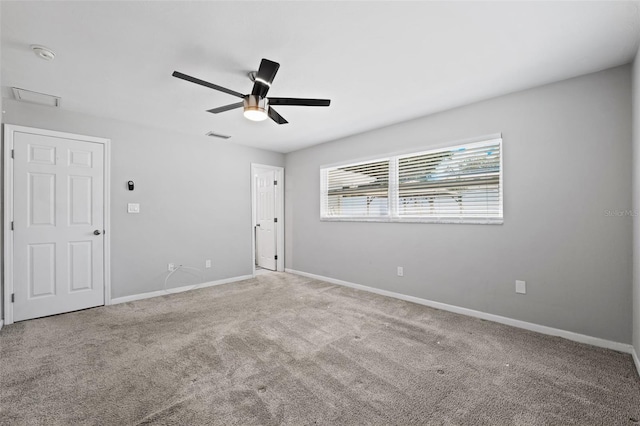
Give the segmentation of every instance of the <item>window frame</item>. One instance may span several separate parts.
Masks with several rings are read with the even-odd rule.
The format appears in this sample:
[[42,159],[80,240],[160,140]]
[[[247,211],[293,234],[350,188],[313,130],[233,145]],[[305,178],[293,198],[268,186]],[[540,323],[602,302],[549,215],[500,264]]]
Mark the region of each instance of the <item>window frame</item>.
[[[481,137],[434,145],[416,150],[397,152],[392,154],[336,164],[325,165],[320,167],[320,220],[330,222],[379,222],[412,223],[468,224],[494,224],[499,225],[504,223],[504,198],[503,194],[504,186],[503,173],[503,139],[501,134],[494,134]],[[399,160],[410,157],[465,148],[469,149],[497,143],[500,150],[499,175],[499,215],[495,216],[474,217],[454,216],[399,216]],[[328,174],[330,170],[389,160],[388,199],[388,215],[382,216],[326,216],[328,200]]]

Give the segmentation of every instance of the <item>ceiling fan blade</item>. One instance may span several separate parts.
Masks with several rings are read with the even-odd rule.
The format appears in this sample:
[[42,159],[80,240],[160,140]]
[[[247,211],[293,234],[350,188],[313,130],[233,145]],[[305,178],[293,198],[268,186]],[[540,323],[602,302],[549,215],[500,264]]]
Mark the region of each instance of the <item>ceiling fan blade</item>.
[[243,107],[244,103],[245,102],[240,102],[232,104],[208,110],[206,111],[212,113],[216,114],[234,109],[238,108]]
[[330,100],[326,99],[314,99],[292,98],[273,98],[269,97],[269,105],[281,105],[304,106],[318,106],[325,107],[330,105]]
[[280,64],[266,59],[262,59],[260,66],[255,78],[254,84],[251,95],[257,95],[264,98],[268,92],[271,85],[280,66]]
[[237,97],[244,98],[244,95],[238,92],[214,84],[182,73],[177,71],[172,72],[172,76],[197,84],[216,90],[232,95]]
[[274,121],[278,124],[286,124],[289,122],[285,119],[273,109],[274,108],[269,107],[268,112],[268,116]]

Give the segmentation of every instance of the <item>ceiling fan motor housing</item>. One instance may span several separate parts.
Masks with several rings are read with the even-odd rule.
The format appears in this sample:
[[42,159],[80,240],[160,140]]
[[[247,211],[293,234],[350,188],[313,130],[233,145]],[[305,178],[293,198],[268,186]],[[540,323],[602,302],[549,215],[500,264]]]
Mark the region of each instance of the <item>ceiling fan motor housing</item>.
[[244,115],[251,120],[258,121],[262,121],[268,117],[267,113],[268,109],[268,98],[262,98],[257,95],[248,95],[244,97]]

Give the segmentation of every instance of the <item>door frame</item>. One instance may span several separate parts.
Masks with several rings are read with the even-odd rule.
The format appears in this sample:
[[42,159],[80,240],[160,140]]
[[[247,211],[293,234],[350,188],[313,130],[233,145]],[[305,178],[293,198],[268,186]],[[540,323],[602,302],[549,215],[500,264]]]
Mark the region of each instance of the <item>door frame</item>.
[[103,144],[104,148],[104,188],[103,201],[104,227],[105,231],[104,236],[103,272],[104,286],[104,305],[111,305],[110,254],[110,163],[110,139],[82,135],[30,127],[8,124],[4,124],[4,146],[3,155],[4,181],[3,232],[4,236],[3,241],[4,284],[3,288],[4,318],[4,325],[13,324],[13,305],[9,296],[14,291],[13,274],[13,242],[13,233],[10,226],[13,219],[13,201],[14,189],[13,174],[14,170],[11,152],[14,147],[14,133],[26,133]]
[[252,252],[252,275],[256,276],[256,235],[255,231],[256,225],[256,211],[257,197],[255,175],[258,169],[265,169],[275,171],[276,179],[278,183],[275,187],[275,217],[278,219],[276,227],[276,254],[278,258],[276,261],[276,271],[284,272],[284,229],[285,225],[284,216],[284,168],[282,167],[252,163],[250,176],[251,182],[251,205],[252,209],[251,218]]

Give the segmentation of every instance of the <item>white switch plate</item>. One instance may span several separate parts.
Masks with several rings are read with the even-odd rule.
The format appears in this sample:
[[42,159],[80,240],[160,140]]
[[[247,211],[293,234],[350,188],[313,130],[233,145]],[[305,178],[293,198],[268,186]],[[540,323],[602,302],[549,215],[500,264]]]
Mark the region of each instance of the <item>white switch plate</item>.
[[127,208],[128,213],[139,213],[140,211],[140,204],[138,203],[128,203],[128,210]]
[[516,289],[515,287],[516,293],[522,294],[526,294],[526,282],[524,281],[516,280]]
[[207,259],[205,263],[205,268],[211,268],[211,260],[209,259]]
[[174,271],[175,267],[176,266],[172,263],[168,263],[168,269],[167,269],[169,272]]
[[399,266],[398,268],[397,266],[397,276],[402,277],[403,277],[404,274],[403,267]]

